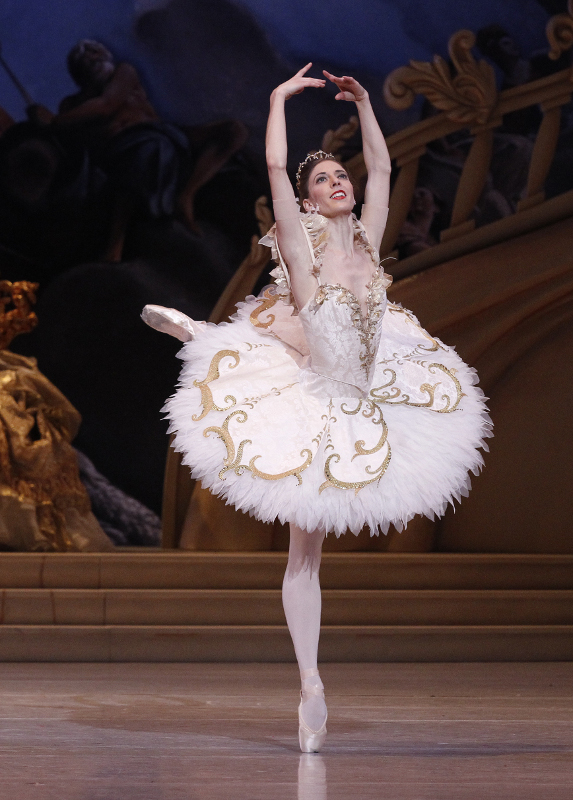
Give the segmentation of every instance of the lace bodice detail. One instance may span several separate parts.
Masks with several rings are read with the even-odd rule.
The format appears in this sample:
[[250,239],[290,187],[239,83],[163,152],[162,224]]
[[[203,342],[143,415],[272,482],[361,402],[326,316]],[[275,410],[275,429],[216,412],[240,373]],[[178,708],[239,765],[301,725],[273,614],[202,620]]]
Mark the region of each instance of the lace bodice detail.
[[[382,271],[377,254],[368,241],[364,228],[353,214],[352,218],[356,244],[369,254],[374,264],[374,274],[367,285],[366,314],[363,314],[359,301],[352,291],[340,284],[322,284],[320,278],[320,269],[328,238],[328,220],[318,213],[301,214],[301,223],[307,236],[312,256],[312,272],[318,283],[314,296],[298,311],[310,352],[309,370],[313,373],[312,379],[319,383],[321,378],[330,383],[329,389],[332,396],[363,396],[369,392],[375,357],[380,341],[382,320],[386,307],[386,290],[392,279]],[[272,273],[283,299],[297,310],[290,286],[288,271],[277,245],[273,229],[261,242],[272,247],[274,256],[280,264]]]
[[[314,373],[342,384],[337,394],[365,395],[369,390],[375,357],[380,341],[382,320],[387,302],[383,276],[376,274],[367,286],[367,314],[363,315],[358,299],[350,290],[338,284],[320,284],[313,298],[300,310],[300,320],[306,335],[311,357],[310,368]],[[351,391],[344,386],[355,387],[357,391]]]

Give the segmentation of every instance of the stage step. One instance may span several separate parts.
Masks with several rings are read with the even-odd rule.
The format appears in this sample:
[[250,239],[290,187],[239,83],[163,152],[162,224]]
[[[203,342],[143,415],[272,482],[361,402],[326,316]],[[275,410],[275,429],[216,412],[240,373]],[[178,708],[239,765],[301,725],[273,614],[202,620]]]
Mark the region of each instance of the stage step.
[[[283,625],[285,621],[280,590],[144,590],[8,589],[0,592],[0,623],[8,625],[107,625],[120,626]],[[343,590],[327,589],[323,591],[322,619],[325,625],[467,625],[573,625],[573,590]]]
[[[285,552],[228,553],[165,551],[143,549],[139,552],[92,554],[66,553],[0,553],[0,588],[195,589],[280,589],[287,560]],[[573,589],[573,555],[498,554],[402,553],[333,552],[322,555],[321,582],[323,588],[347,589]]]
[[[140,662],[293,662],[294,658],[292,643],[285,626],[26,626],[0,625],[0,660],[18,662],[30,661],[97,662],[131,661]],[[573,626],[501,626],[324,626],[321,633],[319,662],[360,662],[573,661]]]
[[[286,562],[285,553],[188,553],[147,551],[104,554],[0,554],[0,661],[291,661],[294,656],[281,605],[280,588]],[[321,574],[323,589],[323,627],[320,656],[322,661],[350,661],[573,660],[573,556],[565,555],[325,553]]]

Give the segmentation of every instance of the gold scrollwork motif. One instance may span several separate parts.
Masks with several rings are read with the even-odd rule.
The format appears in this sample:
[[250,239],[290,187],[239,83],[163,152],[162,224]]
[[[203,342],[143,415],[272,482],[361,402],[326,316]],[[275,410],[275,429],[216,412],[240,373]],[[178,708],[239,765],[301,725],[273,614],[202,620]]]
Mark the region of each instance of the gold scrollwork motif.
[[273,287],[270,287],[265,290],[261,299],[259,300],[258,305],[251,313],[249,319],[253,326],[259,328],[268,328],[275,322],[275,317],[273,314],[269,314],[267,322],[261,322],[259,316],[269,310],[280,300],[280,296]]
[[411,106],[417,94],[422,94],[438,109],[445,112],[448,118],[455,122],[469,125],[476,124],[485,124],[490,118],[497,102],[497,91],[493,67],[484,60],[476,61],[471,51],[475,43],[475,36],[470,30],[460,30],[451,37],[448,44],[449,54],[455,68],[454,76],[447,62],[441,56],[435,55],[432,63],[410,60],[410,65],[396,69],[387,78],[384,85],[384,96],[388,104],[395,109],[405,109]]
[[246,465],[240,465],[245,444],[251,443],[251,440],[242,440],[237,449],[228,428],[231,418],[237,417],[237,422],[242,423],[246,422],[248,418],[247,414],[242,410],[236,410],[226,417],[221,426],[213,426],[206,428],[203,432],[203,436],[207,438],[210,433],[215,433],[223,442],[227,451],[227,455],[224,461],[224,467],[219,473],[219,478],[222,479],[225,473],[232,470],[238,475],[242,474],[250,468]]
[[[453,399],[445,392],[439,396],[444,405],[438,409],[434,407],[436,400],[435,395],[440,382],[434,384],[424,383],[420,385],[419,390],[422,394],[428,394],[428,400],[419,402],[412,401],[409,395],[405,393],[398,387],[390,388],[397,378],[395,371],[388,369],[383,372],[391,374],[391,380],[387,383],[375,388],[371,389],[370,394],[376,402],[384,403],[390,405],[404,405],[412,407],[426,408],[437,413],[451,413],[457,409],[464,394],[460,382],[452,370],[447,369],[443,364],[433,363],[427,366],[428,371],[433,374],[437,370],[447,375],[454,384],[457,396]],[[426,362],[420,362],[422,366],[426,367]]]
[[217,435],[223,442],[227,450],[227,454],[223,462],[224,466],[219,473],[219,478],[223,479],[227,472],[232,471],[237,475],[241,475],[248,471],[255,477],[273,481],[292,476],[296,477],[299,485],[303,482],[300,473],[310,465],[313,459],[312,451],[304,448],[300,454],[305,460],[302,464],[292,469],[275,474],[264,472],[254,465],[261,455],[257,455],[251,458],[248,465],[241,463],[243,457],[244,447],[248,444],[252,444],[252,440],[248,439],[241,440],[237,448],[229,431],[229,423],[234,417],[238,423],[245,423],[248,419],[247,413],[242,410],[236,410],[226,417],[221,426],[212,426],[204,430],[203,434],[206,438],[211,433]]
[[246,405],[252,410],[256,404],[262,400],[272,396],[276,397],[281,395],[285,391],[295,386],[297,383],[295,380],[295,382],[288,384],[280,389],[273,386],[269,392],[263,395],[243,399],[242,405]]
[[435,339],[425,330],[419,325],[409,310],[396,305],[389,303],[387,307],[387,311],[392,314],[401,314],[405,316],[408,322],[414,326],[423,337],[427,339],[433,344],[430,348],[420,345],[415,349],[427,352],[434,352],[441,349],[447,352],[448,348],[443,345]]
[[303,464],[290,470],[275,474],[263,472],[255,466],[255,461],[261,457],[260,455],[254,456],[249,463],[249,468],[254,476],[267,480],[273,481],[292,476],[297,477],[298,485],[302,485],[302,479],[300,473],[306,469],[312,463],[313,455],[311,451],[305,448],[301,451],[300,456],[306,459]]
[[210,411],[226,411],[236,404],[236,398],[230,395],[224,398],[225,403],[230,404],[225,408],[221,408],[215,404],[211,390],[208,384],[216,380],[220,377],[219,365],[222,360],[227,357],[234,359],[235,363],[229,364],[229,369],[233,369],[237,367],[240,361],[239,351],[231,350],[221,350],[213,357],[206,377],[203,381],[195,380],[193,385],[201,390],[201,401],[203,408],[201,414],[192,416],[193,421],[199,421],[205,417]]
[[334,487],[342,489],[354,489],[356,496],[362,488],[368,485],[379,481],[385,473],[391,460],[391,449],[387,440],[388,436],[388,428],[382,416],[381,421],[375,424],[382,424],[383,428],[382,434],[380,440],[374,448],[370,450],[364,449],[364,441],[361,440],[355,443],[356,454],[353,458],[359,455],[370,455],[379,451],[387,444],[387,453],[380,467],[374,468],[368,465],[364,468],[365,472],[373,476],[372,478],[361,481],[349,482],[338,479],[333,473],[330,466],[332,462],[339,463],[342,457],[337,453],[333,453],[326,459],[325,463],[324,472],[327,479],[319,488],[319,493],[330,487]]
[[550,18],[546,27],[546,34],[550,46],[549,55],[551,59],[556,60],[560,57],[562,53],[570,49],[573,45],[573,0],[569,0],[568,5],[568,12],[555,15]]
[[261,343],[254,343],[246,342],[247,348],[249,352],[253,350],[254,349],[266,347],[270,347],[273,345]]

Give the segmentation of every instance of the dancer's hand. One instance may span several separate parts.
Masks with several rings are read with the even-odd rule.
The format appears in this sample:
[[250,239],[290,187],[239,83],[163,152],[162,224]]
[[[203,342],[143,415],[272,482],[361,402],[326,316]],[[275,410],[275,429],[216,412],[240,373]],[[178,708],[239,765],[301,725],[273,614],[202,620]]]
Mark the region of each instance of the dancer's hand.
[[305,88],[324,88],[326,81],[323,79],[305,77],[305,73],[311,68],[313,62],[309,62],[305,67],[300,70],[290,79],[277,87],[274,92],[283,96],[285,100],[296,94],[303,92]]
[[333,75],[325,70],[323,70],[323,74],[332,82],[336,84],[340,91],[335,97],[336,100],[341,100],[359,102],[368,98],[368,92],[353,78],[349,76],[338,77]]

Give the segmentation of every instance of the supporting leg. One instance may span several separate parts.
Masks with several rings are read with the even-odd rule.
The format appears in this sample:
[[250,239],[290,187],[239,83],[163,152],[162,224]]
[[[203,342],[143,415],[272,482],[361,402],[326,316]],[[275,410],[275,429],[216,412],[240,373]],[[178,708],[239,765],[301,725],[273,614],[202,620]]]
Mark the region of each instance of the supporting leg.
[[[317,669],[317,654],[320,631],[321,603],[319,572],[324,533],[320,531],[308,532],[290,524],[290,535],[289,558],[283,584],[283,605],[288,626],[293,642],[300,672]],[[302,712],[305,723],[313,730],[318,731],[326,720],[326,707],[323,695],[313,693],[312,689],[322,690],[323,686],[319,676],[315,675],[303,679],[303,689],[307,688],[309,692],[303,692]]]

